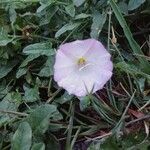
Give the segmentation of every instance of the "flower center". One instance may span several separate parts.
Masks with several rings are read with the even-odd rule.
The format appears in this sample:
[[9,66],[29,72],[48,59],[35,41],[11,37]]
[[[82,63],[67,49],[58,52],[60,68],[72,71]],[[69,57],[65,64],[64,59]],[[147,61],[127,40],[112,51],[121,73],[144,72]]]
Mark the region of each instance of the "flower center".
[[82,66],[86,64],[86,59],[84,57],[80,57],[82,58],[79,58],[77,63],[78,63],[79,66]]

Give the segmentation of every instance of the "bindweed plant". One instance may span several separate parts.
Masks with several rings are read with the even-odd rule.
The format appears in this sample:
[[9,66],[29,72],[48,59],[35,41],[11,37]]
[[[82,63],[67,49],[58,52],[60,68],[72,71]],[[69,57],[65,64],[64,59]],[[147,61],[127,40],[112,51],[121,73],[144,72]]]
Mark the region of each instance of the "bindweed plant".
[[150,96],[150,43],[149,28],[150,24],[149,20],[150,4],[149,0],[0,0],[0,149],[3,150],[74,150],[80,150],[137,149],[146,150],[150,148],[149,139],[149,122],[150,116],[149,112]]

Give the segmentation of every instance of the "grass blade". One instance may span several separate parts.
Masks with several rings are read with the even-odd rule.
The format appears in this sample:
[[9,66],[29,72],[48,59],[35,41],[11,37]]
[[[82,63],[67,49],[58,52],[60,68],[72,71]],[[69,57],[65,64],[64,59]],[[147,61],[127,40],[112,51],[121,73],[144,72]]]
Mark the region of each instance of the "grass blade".
[[[129,28],[124,18],[123,17],[119,8],[114,1],[115,0],[110,0],[109,3],[110,1],[110,5],[112,8],[116,17],[120,24],[123,29],[125,35],[128,41],[131,48],[132,48],[133,52],[140,55],[144,55],[140,47],[136,41],[135,41]],[[141,64],[142,68],[145,73],[149,73],[150,71],[150,66],[149,62],[145,59],[137,56],[137,58]]]

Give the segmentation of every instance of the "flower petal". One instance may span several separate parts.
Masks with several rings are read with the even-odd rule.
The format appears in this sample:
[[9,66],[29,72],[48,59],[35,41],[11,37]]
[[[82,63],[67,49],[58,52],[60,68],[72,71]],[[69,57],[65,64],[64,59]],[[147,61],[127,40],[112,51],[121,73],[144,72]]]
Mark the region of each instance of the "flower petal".
[[61,45],[60,48],[62,51],[64,53],[69,56],[72,56],[76,58],[80,58],[81,57],[91,48],[95,41],[92,39],[88,39],[86,40],[79,40],[72,42]]
[[80,77],[75,73],[73,73],[68,76],[64,78],[59,82],[58,83],[59,86],[62,87],[67,90],[69,94],[73,94],[77,96],[84,96],[88,93],[85,93],[85,90],[84,85]]
[[[93,39],[89,39],[85,40],[79,40],[61,45],[58,51],[57,51],[55,63],[54,68],[54,79],[58,84],[60,86],[67,90],[69,94],[73,94],[77,96],[85,96],[89,93],[91,92],[93,93],[102,88],[111,77],[112,75],[113,65],[110,59],[110,55],[100,42]],[[77,60],[82,57],[86,59],[85,65],[81,66],[78,66]]]
[[58,50],[56,56],[55,61],[56,59],[54,66],[54,68],[60,68],[69,67],[70,66],[75,65],[75,63],[71,58],[66,56],[65,54],[60,51],[62,50]]
[[54,71],[54,80],[58,82],[63,79],[68,77],[69,75],[70,77],[70,74],[75,72],[75,66],[70,66],[70,67],[56,68]]
[[[96,66],[90,66],[85,70],[82,71],[82,73],[80,73],[80,77],[81,77],[83,82],[84,82],[86,89],[84,90],[89,90],[85,92],[89,93],[91,92],[93,93],[100,89],[104,88],[103,87],[106,83],[111,77],[112,76],[112,72],[108,70],[107,70],[95,65]],[[112,69],[111,67],[110,69]]]
[[86,53],[84,56],[89,62],[94,63],[99,65],[101,64],[102,66],[105,62],[109,61],[111,56],[104,47],[101,43],[95,40],[94,39],[94,44],[92,46]]

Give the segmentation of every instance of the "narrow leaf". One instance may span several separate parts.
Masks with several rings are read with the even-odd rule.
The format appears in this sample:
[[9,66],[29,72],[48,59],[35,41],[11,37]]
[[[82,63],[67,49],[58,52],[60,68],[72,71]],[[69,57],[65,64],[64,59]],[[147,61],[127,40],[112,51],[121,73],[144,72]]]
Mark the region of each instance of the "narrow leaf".
[[[116,17],[118,20],[120,24],[123,29],[125,35],[130,45],[130,46],[135,54],[137,54],[144,55],[141,49],[140,48],[140,47],[134,39],[130,30],[124,18],[123,17],[119,8],[114,1],[115,0],[110,0],[110,4],[114,12]],[[137,55],[137,57],[141,64],[140,64],[143,70],[144,71],[148,73],[150,72],[150,66],[149,62],[145,59],[141,57],[138,57]]]
[[23,50],[24,53],[30,55],[28,54],[46,55],[48,56],[56,54],[55,53],[55,51],[52,47],[52,43],[48,42],[44,43],[37,43],[26,46]]
[[93,18],[93,23],[92,23],[90,36],[93,38],[97,39],[101,31],[106,20],[107,15],[104,11],[103,13],[104,14],[102,14],[97,11],[95,13],[94,11]]
[[5,65],[0,65],[0,79],[4,77],[16,66],[17,62],[18,61],[12,60],[14,61],[10,61]]
[[57,38],[67,31],[68,31],[72,30],[76,28],[81,24],[79,23],[69,23],[65,25],[60,29],[56,32],[55,37]]

